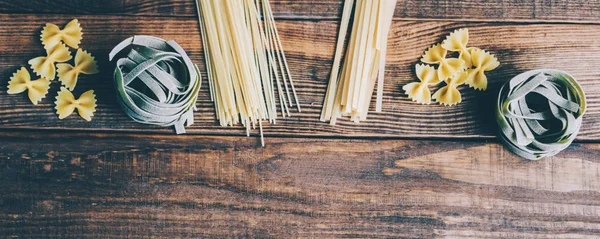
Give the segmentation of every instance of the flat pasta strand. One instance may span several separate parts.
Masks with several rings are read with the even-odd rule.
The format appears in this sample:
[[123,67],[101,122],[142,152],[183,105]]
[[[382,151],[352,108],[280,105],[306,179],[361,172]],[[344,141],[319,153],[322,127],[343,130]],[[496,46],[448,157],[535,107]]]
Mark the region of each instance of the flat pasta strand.
[[76,110],[81,117],[87,121],[91,121],[93,116],[96,111],[96,98],[93,90],[90,90],[84,93],[77,99],[74,96],[67,88],[61,86],[61,89],[56,97],[55,105],[56,112],[59,116],[59,119],[63,119],[69,116]]
[[[338,40],[338,46],[336,50],[336,57],[320,121],[329,121],[331,125],[335,125],[339,117],[349,116],[351,121],[358,123],[367,119],[370,104],[377,83],[377,92],[375,110],[380,112],[382,107],[385,61],[389,30],[397,0],[377,0],[373,1],[361,0],[346,0]],[[343,66],[340,69],[341,45],[345,37],[352,11],[354,11],[354,20]]]
[[98,67],[94,57],[89,53],[79,48],[75,57],[75,66],[68,64],[62,63],[56,65],[57,69],[57,73],[60,81],[65,87],[71,91],[75,89],[80,74],[92,75],[99,73]]
[[25,67],[21,67],[10,79],[7,92],[9,94],[18,94],[28,90],[28,96],[31,102],[36,105],[46,96],[50,87],[50,81],[43,77],[39,79],[32,81],[29,73]]

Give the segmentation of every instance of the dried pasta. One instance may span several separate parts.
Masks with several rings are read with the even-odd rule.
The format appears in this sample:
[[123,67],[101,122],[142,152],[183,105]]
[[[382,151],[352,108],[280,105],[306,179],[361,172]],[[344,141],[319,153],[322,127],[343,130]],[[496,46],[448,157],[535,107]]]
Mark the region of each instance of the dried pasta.
[[57,45],[62,41],[67,45],[73,48],[77,49],[82,39],[82,29],[77,19],[74,19],[68,23],[62,31],[57,25],[49,23],[46,24],[41,33],[41,40],[43,45],[45,49],[50,49]]
[[294,107],[294,101],[299,111],[300,107],[288,64],[275,23],[269,0],[197,0],[197,4],[208,75],[211,97],[215,105],[217,119],[221,126],[232,126],[240,123],[246,127],[246,134],[250,135],[250,130],[258,126],[260,130],[261,140],[264,146],[262,122],[266,120],[274,124],[278,118],[277,103],[280,102],[281,116],[285,118],[291,115],[289,108]]
[[[465,28],[454,31],[440,44],[434,45],[428,49],[422,57],[421,61],[428,64],[439,65],[436,70],[438,79],[426,81],[422,78],[424,73],[418,69],[424,67],[421,65],[417,65],[417,76],[421,82],[415,83],[410,83],[404,86],[403,89],[410,99],[418,103],[427,104],[431,102],[431,98],[442,105],[451,106],[462,102],[462,97],[460,92],[457,87],[466,84],[477,90],[487,90],[488,81],[485,72],[491,71],[499,67],[500,63],[493,55],[478,48],[472,47],[468,47],[469,39],[469,30]],[[429,92],[428,86],[437,84],[445,81],[446,86],[438,90],[432,97],[426,96]],[[458,52],[459,58],[446,58],[449,51]],[[427,72],[432,71],[429,68]]]
[[[380,112],[382,108],[383,89],[388,36],[397,0],[346,0],[345,4],[332,73],[321,117],[321,121],[329,121],[332,126],[336,124],[338,118],[349,115],[351,120],[357,123],[366,120],[371,100],[377,83],[376,111]],[[344,63],[339,74],[337,69],[340,65],[342,46],[345,37],[352,11],[354,11],[354,19]]]
[[420,82],[415,82],[407,84],[403,88],[407,93],[409,97],[414,101],[418,103],[425,104],[431,104],[431,93],[428,87],[430,86],[439,84],[441,81],[438,76],[437,72],[434,67],[426,65],[418,64],[416,66],[416,72],[418,79],[419,77]]
[[486,90],[488,85],[488,81],[485,72],[493,70],[500,66],[500,62],[493,55],[478,48],[473,48],[469,51],[472,57],[472,64],[474,68],[468,70],[468,79],[465,83],[477,90]]
[[435,64],[439,65],[438,70],[438,76],[441,81],[444,81],[454,76],[465,69],[465,63],[463,60],[455,58],[446,59],[447,51],[445,48],[438,44],[433,46],[426,51],[421,60],[422,62],[430,64]]
[[64,63],[56,65],[59,79],[64,86],[71,91],[74,90],[78,80],[78,76],[81,74],[85,74],[90,75],[99,73],[98,69],[97,64],[94,57],[89,53],[79,48],[75,57],[75,66],[68,64]]
[[39,57],[32,59],[28,62],[33,70],[36,74],[47,79],[51,81],[55,79],[56,73],[55,63],[60,62],[64,62],[69,61],[72,57],[69,51],[65,45],[61,44],[58,44],[53,47],[46,50],[47,56],[43,57]]
[[496,106],[497,120],[499,127],[500,136],[507,148],[516,154],[526,159],[535,160],[556,155],[568,147],[576,138],[582,125],[582,120],[586,110],[586,99],[584,91],[572,75],[562,71],[549,69],[531,71],[520,74],[508,82],[501,88]]
[[82,30],[76,18],[66,25],[64,29],[60,30],[56,25],[47,23],[42,31],[41,38],[42,43],[46,51],[46,56],[37,57],[28,61],[31,69],[42,78],[35,80],[31,80],[31,76],[26,67],[21,67],[9,80],[7,94],[16,94],[21,93],[27,90],[30,101],[36,106],[47,95],[52,81],[58,72],[59,80],[67,87],[62,87],[56,98],[55,105],[56,112],[59,116],[59,120],[67,117],[77,110],[80,116],[90,122],[96,107],[96,101],[93,89],[81,95],[77,100],[69,90],[75,88],[79,74],[95,74],[99,73],[94,57],[82,49],[78,49],[75,59],[74,66],[67,64],[55,64],[57,63],[66,62],[72,59],[70,52],[65,44],[74,48],[78,48],[82,37]]
[[149,36],[135,36],[126,39],[117,45],[109,54],[109,61],[115,61],[116,66],[113,74],[118,97],[118,102],[127,115],[137,122],[147,124],[163,126],[173,126],[177,134],[182,134],[186,132],[185,127],[193,124],[195,107],[201,85],[201,76],[197,67],[191,60],[183,48],[174,41],[168,41],[160,38]]
[[444,105],[449,106],[455,105],[462,102],[462,97],[460,92],[457,88],[458,86],[463,85],[466,81],[468,76],[467,72],[463,71],[445,81],[447,85],[439,89],[432,97],[437,102]]
[[463,60],[465,64],[465,68],[470,68],[472,65],[470,50],[467,46],[469,39],[469,33],[468,29],[464,28],[465,29],[460,29],[450,34],[442,44],[443,48],[449,51],[459,52],[460,54],[459,59]]
[[43,77],[39,79],[32,81],[29,73],[25,67],[21,67],[10,79],[7,94],[18,94],[28,90],[28,96],[31,102],[36,105],[46,96],[50,87],[50,81]]
[[61,89],[56,97],[55,108],[58,115],[59,115],[59,119],[63,119],[69,116],[76,110],[81,117],[87,121],[91,121],[94,113],[96,110],[96,100],[95,95],[93,90],[90,90],[84,93],[77,99],[74,96],[67,88],[61,86]]

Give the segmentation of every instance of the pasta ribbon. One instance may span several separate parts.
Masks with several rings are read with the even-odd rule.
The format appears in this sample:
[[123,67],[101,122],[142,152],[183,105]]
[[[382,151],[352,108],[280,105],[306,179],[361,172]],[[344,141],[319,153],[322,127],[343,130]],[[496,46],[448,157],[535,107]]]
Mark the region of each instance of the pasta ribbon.
[[81,41],[83,33],[79,23],[77,19],[73,19],[62,30],[55,24],[47,23],[41,33],[41,40],[43,45],[45,49],[50,49],[57,45],[62,41],[67,45],[73,48],[78,49]]
[[24,92],[26,89],[28,92],[28,96],[31,102],[36,105],[46,96],[50,87],[50,81],[43,77],[39,79],[32,81],[29,73],[25,67],[21,67],[10,79],[7,94],[18,94]]
[[585,93],[574,77],[563,71],[547,69],[525,72],[512,79],[501,88],[497,104],[497,120],[500,130],[500,135],[504,143],[512,152],[526,159],[535,160],[555,155],[568,147],[576,139],[582,124],[582,118],[586,110],[586,102]]
[[460,91],[456,88],[461,85],[462,85],[467,81],[468,75],[466,71],[464,71],[445,81],[447,85],[438,90],[432,97],[439,103],[444,105],[449,106],[455,105],[462,102],[462,97]]
[[175,130],[179,134],[185,133],[185,127],[194,124],[194,118],[193,114],[201,85],[201,76],[197,67],[191,60],[181,46],[174,41],[167,41],[160,38],[149,36],[135,36],[124,40],[116,46],[109,54],[109,61],[115,59],[116,65],[114,72],[114,77],[119,103],[127,115],[137,122],[147,124],[163,126],[175,126]]
[[416,82],[410,83],[404,86],[403,89],[409,97],[411,99],[416,102],[423,104],[431,104],[431,93],[428,87],[439,84],[440,82],[437,72],[434,67],[426,65],[418,64],[416,66],[416,72],[418,79],[419,77],[420,82]]
[[472,58],[472,61],[474,69],[468,69],[468,79],[465,83],[477,90],[487,90],[488,82],[487,75],[486,77],[485,72],[493,70],[500,66],[500,62],[493,55],[485,51],[478,48],[473,48],[470,50]]
[[55,104],[56,106],[55,108],[58,115],[59,115],[59,119],[63,119],[69,116],[77,109],[79,115],[84,119],[91,122],[93,114],[96,110],[96,100],[95,95],[93,90],[90,90],[82,94],[79,99],[75,99],[74,95],[65,87],[61,87],[61,89],[56,98]]
[[74,90],[77,83],[79,74],[83,73],[84,74],[90,75],[99,73],[98,69],[97,64],[94,57],[89,53],[79,48],[75,57],[75,66],[70,65],[65,63],[56,65],[59,79],[66,88],[70,90]]
[[465,64],[465,68],[470,68],[472,65],[471,54],[467,45],[469,41],[469,33],[468,29],[464,28],[465,29],[460,29],[455,31],[448,36],[444,42],[443,40],[442,47],[449,51],[459,52],[460,54],[459,59],[463,60]]
[[36,74],[47,79],[51,81],[55,79],[56,73],[56,69],[54,64],[57,62],[65,62],[73,58],[72,57],[69,51],[66,46],[62,44],[58,44],[52,48],[46,50],[47,56],[43,57],[39,57],[32,59],[28,62],[33,70]]
[[437,44],[428,49],[422,58],[421,61],[425,63],[432,64],[438,64],[438,76],[441,81],[444,81],[452,77],[464,69],[465,63],[463,60],[455,58],[446,59],[447,50],[439,44]]

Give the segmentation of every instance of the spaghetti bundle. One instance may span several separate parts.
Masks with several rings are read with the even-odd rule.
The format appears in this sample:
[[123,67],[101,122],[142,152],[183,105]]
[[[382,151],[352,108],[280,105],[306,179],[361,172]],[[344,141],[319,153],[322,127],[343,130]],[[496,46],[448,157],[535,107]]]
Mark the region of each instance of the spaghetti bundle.
[[284,118],[290,115],[290,108],[294,107],[293,97],[300,112],[300,108],[288,65],[274,20],[269,0],[198,0],[197,4],[210,89],[211,98],[215,105],[217,118],[222,126],[232,126],[240,123],[245,126],[248,136],[251,128],[260,127],[261,140],[264,146],[264,141],[262,129],[262,121],[267,120],[274,125],[277,118],[277,101],[281,106],[281,114]]
[[[352,121],[357,123],[366,119],[374,89],[377,82],[377,94],[376,111],[381,113],[382,105],[384,77],[387,47],[387,39],[397,0],[345,0],[341,26],[330,80],[321,116],[321,121],[329,121],[334,126],[338,117],[345,116],[350,116]],[[354,11],[354,20],[343,67],[340,69],[344,41],[352,13]]]

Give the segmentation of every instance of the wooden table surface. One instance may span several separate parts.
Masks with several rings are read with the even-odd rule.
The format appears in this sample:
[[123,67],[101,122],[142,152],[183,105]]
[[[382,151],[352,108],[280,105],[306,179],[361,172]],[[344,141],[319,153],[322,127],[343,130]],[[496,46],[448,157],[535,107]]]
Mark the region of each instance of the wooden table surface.
[[[151,35],[175,40],[183,46],[198,65],[205,68],[194,0],[0,0],[0,238],[178,238],[182,237],[317,238],[341,237],[398,238],[598,238],[600,234],[600,30],[600,0],[399,0],[391,30],[383,113],[371,113],[370,120],[357,125],[344,119],[335,127],[318,121],[332,62],[342,0],[271,0],[298,93],[303,112],[265,127],[266,147],[261,147],[255,131],[248,139],[242,127],[218,128],[207,87],[202,88],[194,124],[184,136],[174,136],[172,129],[137,124],[128,118],[117,105],[107,53],[121,40],[134,35]],[[493,104],[500,86],[519,73],[536,68],[556,68],[568,71],[578,78],[588,96],[589,107],[580,136],[570,148],[557,156],[536,162],[525,161],[508,152],[496,139]],[[10,96],[5,92],[9,77],[30,59],[45,54],[38,37],[43,26],[47,21],[61,26],[78,17],[84,30],[82,47],[97,57],[103,74],[81,78],[75,94],[94,88],[98,96],[98,110],[91,123],[74,116],[60,121],[54,112],[54,99],[60,84],[53,82],[51,92],[38,106],[33,106],[25,95]],[[401,92],[401,86],[416,79],[412,68],[427,47],[442,40],[450,31],[467,26],[471,33],[471,44],[494,52],[503,65],[490,74],[491,87],[486,93],[464,89],[464,102],[456,107],[424,106],[413,103]]]

